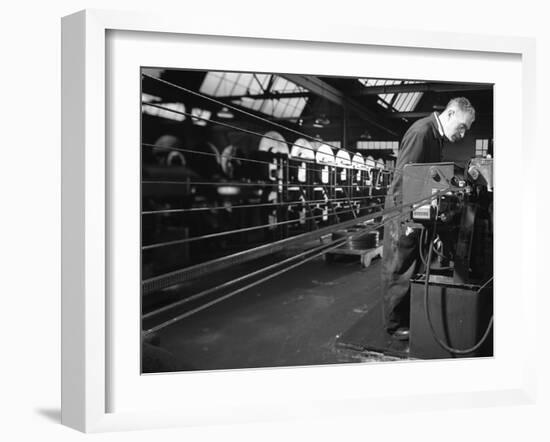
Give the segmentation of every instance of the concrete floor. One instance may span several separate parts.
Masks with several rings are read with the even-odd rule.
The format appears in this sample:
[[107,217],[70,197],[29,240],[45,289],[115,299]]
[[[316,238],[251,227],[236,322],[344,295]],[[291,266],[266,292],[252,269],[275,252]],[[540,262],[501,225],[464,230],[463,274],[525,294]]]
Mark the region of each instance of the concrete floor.
[[245,292],[236,295],[231,298],[165,328],[158,332],[161,347],[174,355],[186,370],[204,370],[333,364],[395,360],[390,357],[377,354],[367,354],[335,346],[336,339],[366,313],[380,299],[380,260],[375,260],[369,268],[362,268],[357,259],[326,263],[322,258],[318,258]]

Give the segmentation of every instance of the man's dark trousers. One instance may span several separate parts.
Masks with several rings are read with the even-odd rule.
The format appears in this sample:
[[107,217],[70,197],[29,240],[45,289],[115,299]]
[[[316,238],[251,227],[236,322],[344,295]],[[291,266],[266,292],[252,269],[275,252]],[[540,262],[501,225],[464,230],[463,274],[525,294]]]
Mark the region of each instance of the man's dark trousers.
[[[406,235],[402,217],[395,212],[388,215],[388,220],[384,227],[383,253],[381,279],[382,285],[384,322],[386,330],[391,333],[400,327],[410,327],[410,279],[419,271],[419,233],[417,229]],[[387,196],[386,210],[394,206],[392,195]]]

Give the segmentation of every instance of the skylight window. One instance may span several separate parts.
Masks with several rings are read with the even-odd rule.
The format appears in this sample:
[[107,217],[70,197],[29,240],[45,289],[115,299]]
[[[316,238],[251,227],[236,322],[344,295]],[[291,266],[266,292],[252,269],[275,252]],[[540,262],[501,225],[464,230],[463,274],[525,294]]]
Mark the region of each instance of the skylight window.
[[391,103],[392,100],[394,96],[394,94],[379,94],[379,96],[383,101],[387,103]]
[[487,139],[476,139],[475,150],[476,157],[477,156],[486,157],[488,152],[489,140]]
[[[422,92],[410,92],[406,93],[386,93],[378,94],[379,99],[377,104],[391,111],[398,112],[411,112],[415,109],[423,94]],[[359,79],[359,81],[364,87],[383,86],[422,83],[419,81],[388,80],[380,79]]]
[[284,93],[304,93],[308,91],[281,77],[268,74],[234,73],[221,72],[208,72],[200,88],[200,92],[210,96],[235,98],[232,102],[246,108],[278,118],[299,118],[307,102],[307,97],[270,98],[269,94]]
[[143,68],[142,71],[143,74],[156,78],[161,78],[162,75],[165,71],[165,69],[151,68]]
[[395,141],[368,141],[360,140],[362,141],[357,141],[356,146],[357,150],[391,150],[396,154],[399,146],[399,142]]

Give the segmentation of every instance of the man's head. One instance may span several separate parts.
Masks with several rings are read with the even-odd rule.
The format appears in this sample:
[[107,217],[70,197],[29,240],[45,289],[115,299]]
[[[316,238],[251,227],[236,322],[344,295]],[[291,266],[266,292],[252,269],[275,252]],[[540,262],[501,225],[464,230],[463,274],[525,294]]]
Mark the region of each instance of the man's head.
[[451,99],[444,111],[443,111],[439,117],[443,128],[444,134],[450,142],[454,142],[462,139],[464,136],[467,130],[469,130],[475,118],[475,110],[468,99],[461,97]]

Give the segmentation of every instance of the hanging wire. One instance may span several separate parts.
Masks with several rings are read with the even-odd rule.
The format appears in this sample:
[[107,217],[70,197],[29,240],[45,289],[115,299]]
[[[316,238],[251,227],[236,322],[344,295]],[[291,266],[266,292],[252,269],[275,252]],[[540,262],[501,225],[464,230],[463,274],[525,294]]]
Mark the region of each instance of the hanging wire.
[[[312,136],[293,129],[281,124],[259,116],[241,109],[219,100],[217,100],[211,97],[189,89],[179,85],[174,84],[165,80],[142,73],[142,76],[165,84],[187,93],[228,108],[257,120],[282,129],[304,138],[317,142],[321,141],[320,140]],[[334,149],[339,149],[338,147],[330,144],[322,142]],[[356,153],[344,148],[340,148],[349,153]],[[150,103],[144,103],[149,105]]]
[[[149,215],[193,212],[222,210],[267,207],[275,207],[289,205],[295,205],[304,203],[315,204],[325,204],[337,202],[343,202],[348,201],[348,198],[338,198],[334,199],[331,199],[296,201],[273,203],[252,204],[225,206],[200,207],[190,208],[168,209],[160,210],[142,211],[142,215]],[[350,200],[354,202],[357,201],[377,199],[382,198],[386,198],[386,195],[379,195],[377,196],[355,197]],[[361,209],[366,209],[370,207],[365,207]]]
[[[280,142],[281,140],[267,135],[246,129],[216,120],[195,115],[191,113],[174,109],[154,103],[148,102],[142,102],[143,105],[151,106],[162,110],[189,117],[198,120],[208,122],[235,130],[275,141]],[[301,137],[325,144],[336,150],[342,150],[350,154],[350,162],[364,166],[364,164],[357,161],[353,161],[353,156],[357,153],[355,152],[343,147],[339,148],[309,135],[291,129],[277,123],[236,108],[226,105],[226,107],[230,107],[233,109],[272,125],[283,128],[301,136]],[[304,149],[313,151],[315,153],[316,151],[313,147],[296,144],[295,145]],[[192,92],[195,94],[209,100],[212,100],[217,103],[221,104],[223,103],[198,93]],[[157,79],[158,80],[170,84],[172,84],[163,80]],[[142,75],[150,78],[154,78],[143,74]],[[394,170],[394,168],[388,168],[388,170]],[[172,85],[177,88],[181,86]]]
[[[147,102],[148,103],[143,102],[143,104],[167,111],[177,114],[186,116],[190,118],[212,123],[221,126],[235,130],[244,133],[257,136],[261,138],[269,139],[275,141],[280,142],[280,140],[276,138],[260,133],[217,120],[215,120],[194,115],[191,113],[174,109],[153,103]],[[297,144],[293,144],[306,150],[310,150],[315,153],[316,152],[314,148]],[[346,151],[346,152],[355,154],[355,153],[342,148],[341,149]],[[364,163],[356,162],[354,163],[360,164],[364,166]],[[350,163],[354,161],[350,159]],[[315,140],[318,142],[320,140]]]
[[[153,144],[145,143],[141,143],[142,147],[146,147],[163,151],[172,150],[182,152],[215,157],[219,155],[223,156],[223,152],[218,154],[210,152],[198,151],[197,150],[179,147],[170,147],[160,146]],[[230,159],[270,166],[279,166],[279,165],[271,161],[258,160],[249,158],[235,156],[231,155]],[[291,157],[286,160],[285,168],[292,169],[301,169],[303,166],[296,164],[289,164],[290,161],[300,162],[301,158],[293,158]],[[334,163],[319,163],[315,162],[315,164],[321,168],[319,169],[315,169],[314,172],[320,172],[324,167],[337,168],[344,168]],[[364,164],[356,161],[355,163],[364,167],[360,168],[348,167],[345,168],[354,171],[352,174],[359,170],[363,172],[368,171],[370,175],[374,169],[379,170],[381,169],[372,168],[369,171]],[[313,160],[302,160],[310,165]],[[304,146],[305,150],[310,148]],[[393,173],[389,170],[386,170],[390,173]]]
[[[219,155],[223,155],[224,154],[219,154],[208,152],[198,151],[190,149],[182,148],[171,147],[159,146],[152,144],[145,143],[141,143],[143,147],[147,147],[164,151],[171,150],[188,153],[211,156],[215,157]],[[248,162],[256,163],[264,165],[274,165],[273,162],[264,161],[241,157],[231,156],[231,160],[240,160]],[[291,167],[301,167],[299,166],[288,166]]]
[[[172,83],[165,80],[142,73],[142,76],[165,84],[187,93],[197,96],[201,98],[229,108],[255,119],[291,132],[307,139],[325,144],[336,150],[340,149],[346,151],[351,157],[351,162],[353,163],[353,156],[356,152],[343,147],[339,148],[309,135],[295,130],[288,127],[238,108],[200,93]],[[246,133],[273,140],[279,142],[280,140],[252,131],[218,121],[194,115],[191,113],[180,111],[150,102],[141,103],[167,111],[223,126]],[[404,174],[403,170],[392,167],[388,167],[382,170],[387,170],[393,173],[399,173]],[[305,149],[315,152],[314,148],[306,146],[299,146]],[[364,163],[354,162],[360,164],[364,167]]]
[[[283,225],[300,223],[315,219],[322,218],[327,215],[322,214],[314,216],[295,219],[281,222],[249,227],[227,231],[213,233],[191,238],[187,238],[142,246],[142,251],[163,247],[193,242],[218,237],[264,229],[278,227]],[[349,213],[355,213],[357,209],[353,209],[349,210],[344,210],[339,212],[338,215],[343,215]],[[370,206],[370,208],[381,207],[384,205],[382,204],[374,206]],[[297,201],[295,205],[301,205],[302,201]]]
[[[398,213],[367,229],[365,231],[336,240],[328,244],[321,245],[297,255],[291,257],[245,276],[238,279],[237,282],[262,273],[269,269],[270,270],[284,264],[300,259],[300,261],[264,277],[245,286],[232,291],[232,292],[175,317],[156,326],[144,331],[144,336],[158,331],[196,313],[221,302],[235,295],[276,277],[339,247],[349,240],[362,236],[392,220],[405,216],[407,214]],[[169,310],[189,302],[185,300],[181,300],[168,306],[162,308],[143,316],[148,318]],[[195,295],[192,300],[198,299],[214,292],[212,288]],[[233,280],[228,283],[224,284],[224,288],[235,283]],[[303,257],[314,252],[314,254],[306,258]]]
[[[307,187],[320,187],[323,185],[317,184],[303,184],[299,182],[293,183],[291,182],[287,184],[267,183],[228,182],[219,181],[205,182],[183,181],[155,180],[157,181],[151,181],[142,181],[142,184],[151,185],[159,184],[160,185],[183,185],[190,186],[188,185],[204,186],[208,185],[221,186],[239,187],[243,186],[248,187],[273,187],[292,188],[296,187],[300,188]],[[377,190],[389,188],[391,186],[381,186],[377,187],[365,185],[361,186],[352,185],[345,183],[332,184],[332,187],[336,189],[353,186],[363,189],[368,189],[372,188]]]
[[[336,226],[332,225],[323,227],[318,230],[305,232],[256,247],[228,255],[195,265],[146,279],[142,281],[142,286],[144,291],[156,290],[174,285],[190,278],[194,279],[199,276],[209,274],[213,271],[222,270],[230,265],[240,263],[283,250],[289,245],[310,240],[319,239],[322,235],[332,233],[335,227],[339,227],[343,228],[352,226],[358,222],[366,222],[390,215],[396,211],[400,211],[409,209],[415,205],[435,197],[436,193],[431,196],[408,204],[401,204],[378,212],[361,215],[359,219],[355,219],[341,222]],[[437,195],[447,191],[447,189],[438,192]],[[206,265],[209,269],[207,273]]]
[[[256,136],[273,140],[279,142],[280,140],[260,133],[245,129],[222,122],[205,118],[199,116],[195,116],[191,113],[176,110],[152,103],[143,103],[145,104],[178,114],[185,115],[197,119],[209,122],[236,130],[245,133],[251,134]],[[371,168],[371,170],[379,170],[381,174],[385,170],[391,174],[401,174],[407,176],[403,170],[392,167],[385,166],[385,169]],[[353,161],[353,156],[349,163],[353,164],[354,163],[362,166],[361,170],[365,170],[365,164],[357,161]],[[314,148],[295,144],[295,145],[307,150],[310,150],[316,152]],[[331,164],[330,166],[338,168],[347,168],[336,164]],[[409,176],[410,179],[418,181],[424,181],[415,177]],[[355,153],[346,149],[340,148],[349,153],[355,155]],[[240,159],[244,161],[259,161],[243,158]],[[292,165],[287,166],[299,168],[301,166]],[[354,170],[358,170],[348,166],[347,169]],[[167,148],[161,146],[162,150],[166,150]],[[210,155],[216,155],[211,153],[204,153]],[[300,161],[301,159],[297,157],[296,161]],[[202,152],[195,151],[198,155]],[[168,148],[171,149],[176,149],[174,148]],[[387,188],[391,186],[386,186]]]

